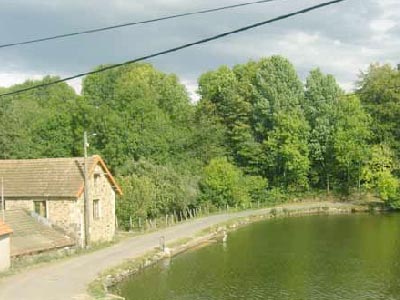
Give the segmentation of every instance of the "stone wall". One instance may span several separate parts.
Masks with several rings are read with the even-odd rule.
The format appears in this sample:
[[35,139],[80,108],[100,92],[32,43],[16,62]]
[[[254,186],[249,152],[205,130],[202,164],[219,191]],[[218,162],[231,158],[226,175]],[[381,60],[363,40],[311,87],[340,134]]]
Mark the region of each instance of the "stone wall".
[[10,239],[8,234],[5,235],[1,236],[0,237],[0,272],[5,271],[10,268]]
[[56,199],[42,198],[44,199],[26,200],[11,199],[6,200],[6,210],[20,209],[24,209],[30,212],[34,212],[34,201],[46,201],[46,212],[47,218],[51,224],[56,226],[63,230],[65,233],[74,238],[79,242],[81,238],[81,224],[83,224],[83,212],[80,210],[76,200],[70,199]]
[[29,211],[33,211],[34,209],[34,207],[33,200],[11,200],[5,199],[5,204],[6,210],[19,209],[24,209]]
[[[115,192],[110,183],[101,166],[97,164],[92,177],[91,175],[89,186],[90,210],[90,239],[91,243],[110,241],[114,238],[115,232]],[[99,212],[97,220],[95,217],[94,212],[94,202],[96,199],[98,203]]]
[[72,237],[76,239],[77,243],[80,244],[81,236],[81,230],[83,215],[79,208],[76,200],[47,200],[47,217],[51,223],[62,229],[67,234]]

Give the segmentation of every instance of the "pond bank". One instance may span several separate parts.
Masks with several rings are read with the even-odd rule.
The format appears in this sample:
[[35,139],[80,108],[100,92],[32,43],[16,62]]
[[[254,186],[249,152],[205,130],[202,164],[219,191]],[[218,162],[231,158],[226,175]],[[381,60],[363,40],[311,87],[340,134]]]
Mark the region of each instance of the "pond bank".
[[126,262],[115,268],[110,269],[102,273],[95,281],[90,284],[89,291],[92,297],[96,299],[124,299],[109,293],[109,289],[129,277],[139,273],[145,268],[158,262],[163,259],[171,257],[190,249],[204,245],[217,238],[221,238],[228,232],[251,223],[272,218],[290,217],[323,214],[348,214],[358,212],[366,212],[371,209],[367,206],[361,206],[348,203],[334,202],[321,202],[303,203],[299,203],[282,205],[275,207],[258,210],[237,216],[233,215],[225,221],[214,224],[199,231],[190,237],[186,237],[166,244],[166,248],[163,252],[161,249],[162,245],[158,249],[154,249],[142,256],[138,257]]

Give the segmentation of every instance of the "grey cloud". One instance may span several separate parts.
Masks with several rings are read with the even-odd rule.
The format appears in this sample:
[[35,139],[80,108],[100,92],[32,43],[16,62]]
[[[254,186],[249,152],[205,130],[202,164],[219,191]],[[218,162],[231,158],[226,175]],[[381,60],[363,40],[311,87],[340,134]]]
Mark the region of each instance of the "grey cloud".
[[[293,61],[304,79],[309,70],[317,65],[338,77],[339,82],[348,83],[355,80],[358,70],[370,62],[377,60],[393,62],[396,58],[396,53],[393,49],[394,41],[400,37],[399,24],[396,18],[389,16],[398,24],[387,32],[382,42],[377,46],[373,36],[377,34],[368,26],[373,20],[388,18],[387,11],[397,5],[391,0],[379,1],[371,0],[350,0],[343,3],[227,38],[222,40],[155,59],[150,61],[164,71],[177,73],[181,77],[190,82],[195,82],[197,77],[203,72],[223,64],[231,65],[273,54],[283,54]],[[42,74],[50,73],[69,74],[86,71],[101,63],[117,63],[147,54],[270,18],[324,1],[304,0],[302,1],[280,1],[201,16],[191,17],[140,26],[23,47],[0,49],[0,73],[8,73],[12,72]],[[243,2],[242,0],[224,1],[198,0],[194,1],[174,0],[156,0],[140,1],[116,0],[112,1],[100,0],[3,0],[0,6],[0,29],[1,43],[9,42],[124,22],[135,20],[141,20],[176,13]],[[314,35],[319,38],[315,41],[301,40]],[[362,53],[361,48],[369,50]]]

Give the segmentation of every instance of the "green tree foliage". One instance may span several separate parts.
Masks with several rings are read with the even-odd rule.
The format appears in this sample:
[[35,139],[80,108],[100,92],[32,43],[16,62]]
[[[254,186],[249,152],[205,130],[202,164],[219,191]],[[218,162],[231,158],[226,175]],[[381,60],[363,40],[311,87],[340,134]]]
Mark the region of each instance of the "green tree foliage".
[[335,161],[334,136],[337,125],[337,118],[336,109],[340,96],[344,94],[336,82],[335,78],[331,75],[325,75],[318,69],[313,69],[310,73],[306,81],[306,88],[304,101],[303,105],[306,117],[310,125],[311,129],[309,140],[311,167],[310,177],[314,187],[322,188],[326,188],[329,194],[334,168],[335,170]]
[[203,195],[202,196],[203,202],[210,203],[216,207],[237,206],[247,207],[250,202],[260,200],[258,197],[265,191],[267,184],[265,180],[257,176],[247,176],[236,166],[228,162],[227,157],[213,158],[204,170],[204,176],[200,184]]
[[156,165],[144,160],[128,162],[116,172],[119,174],[117,178],[125,194],[117,202],[117,213],[120,224],[127,227],[131,218],[136,222],[140,217],[143,221],[147,218],[154,218],[174,213],[180,215],[180,212],[185,212],[189,208],[196,207],[196,202],[198,194],[198,190],[197,179],[189,174],[184,174],[180,173],[171,166],[162,166]]
[[308,137],[309,127],[300,105],[304,96],[303,87],[294,68],[289,61],[279,56],[274,56],[255,62],[250,62],[244,65],[238,65],[233,68],[223,67],[202,75],[199,80],[199,90],[202,97],[199,105],[209,106],[217,121],[225,127],[226,133],[226,147],[236,164],[244,169],[246,173],[266,177],[272,184],[297,189],[303,189],[308,187],[308,181],[307,176],[309,167],[308,148]]
[[266,169],[272,183],[276,186],[281,186],[292,191],[308,189],[308,176],[310,164],[308,155],[309,151],[307,140],[308,138],[309,127],[300,113],[296,116],[294,111],[291,116],[285,113],[280,113],[276,114],[275,128],[269,133],[268,138],[264,143],[266,154]]
[[252,135],[250,122],[251,104],[246,98],[241,95],[240,83],[234,72],[229,68],[224,66],[215,71],[212,71],[202,75],[199,80],[199,91],[202,97],[199,106],[201,108],[208,107],[208,111],[202,111],[208,113],[208,119],[213,119],[224,126],[226,135],[225,146],[234,157],[237,164],[243,167],[247,167],[252,164],[252,160],[254,157],[254,152],[257,151],[257,146]]
[[90,118],[91,122],[89,126],[93,132],[97,134],[94,140],[94,148],[106,157],[113,168],[123,166],[125,162],[133,158],[138,159],[142,157],[148,158],[159,164],[164,164],[171,161],[185,163],[190,163],[190,151],[192,139],[188,138],[193,133],[192,122],[194,109],[190,102],[186,90],[175,75],[167,75],[158,71],[148,64],[139,64],[102,73],[91,75],[85,78],[83,85],[83,93],[86,102],[93,107]]
[[384,144],[372,146],[371,153],[368,162],[364,167],[362,173],[366,188],[376,193],[379,197],[390,205],[396,207],[400,207],[399,183],[399,179],[395,177],[394,173],[398,167],[394,154],[390,147]]
[[360,79],[358,83],[359,87],[358,91],[360,98],[366,109],[372,117],[373,142],[377,144],[381,143],[385,143],[394,149],[398,158],[400,157],[400,91],[398,87],[400,86],[400,71],[388,65],[371,64],[368,70],[360,75]]
[[[38,89],[2,99],[1,102],[1,147],[0,151],[3,158],[24,158],[68,156],[75,155],[77,141],[74,137],[72,129],[72,125],[74,122],[74,114],[70,113],[76,110],[76,104],[77,96],[72,88],[66,84],[59,84],[43,89]],[[9,90],[24,88],[34,85],[53,81],[59,78],[47,76],[43,80],[37,81],[28,81],[23,84],[13,86]]]
[[126,177],[117,177],[118,182],[123,190],[125,194],[116,201],[116,213],[118,220],[118,225],[123,228],[129,229],[131,225],[131,222],[135,222],[134,225],[139,225],[140,220],[145,221],[150,213],[151,216],[154,209],[152,209],[155,203],[155,186],[151,178],[142,176],[140,177],[134,174]]
[[308,186],[307,174],[309,169],[308,144],[309,126],[300,105],[304,96],[303,86],[292,64],[286,59],[279,56],[273,56],[270,58],[261,60],[255,76],[255,85],[257,89],[256,99],[257,97],[256,107],[257,111],[262,111],[269,107],[269,114],[264,113],[266,121],[261,119],[261,124],[255,125],[264,137],[263,143],[264,147],[264,174],[269,177],[270,182],[276,186],[282,185],[283,187],[293,189],[306,189]]
[[[400,155],[400,117],[398,89],[387,87],[400,85],[399,72],[389,66],[372,65],[360,78],[358,96],[345,95],[332,75],[325,75],[319,69],[311,70],[304,86],[292,64],[282,56],[273,56],[231,67],[224,66],[199,76],[200,101],[192,104],[186,90],[175,75],[162,73],[149,64],[137,64],[86,76],[83,82],[83,95],[79,96],[65,83],[1,99],[0,106],[0,158],[22,158],[72,156],[82,155],[82,138],[84,130],[89,133],[90,153],[99,153],[116,174],[125,194],[117,203],[117,214],[121,226],[130,227],[128,223],[169,214],[185,215],[188,209],[206,205],[218,207],[233,206],[247,207],[251,202],[283,202],[291,192],[300,192],[313,188],[339,191],[348,194],[355,190],[364,188],[376,194],[390,206],[400,206],[399,187],[397,162]],[[40,81],[30,81],[1,91],[13,90],[58,79],[49,76]]]
[[23,149],[22,145],[24,144],[28,136],[24,132],[16,113],[11,99],[4,99],[0,103],[0,154],[2,159],[13,158],[18,157],[18,155]]
[[334,142],[335,156],[337,164],[336,169],[338,184],[349,194],[352,187],[356,187],[360,188],[361,182],[361,170],[366,161],[369,154],[369,149],[368,142],[371,133],[370,128],[370,117],[364,110],[357,96],[342,97],[337,106],[337,128],[334,137]]
[[208,164],[212,158],[226,155],[228,151],[226,147],[226,129],[219,121],[215,111],[215,106],[208,102],[203,101],[197,104],[193,122],[193,132],[191,145],[191,155],[199,160],[204,165]]

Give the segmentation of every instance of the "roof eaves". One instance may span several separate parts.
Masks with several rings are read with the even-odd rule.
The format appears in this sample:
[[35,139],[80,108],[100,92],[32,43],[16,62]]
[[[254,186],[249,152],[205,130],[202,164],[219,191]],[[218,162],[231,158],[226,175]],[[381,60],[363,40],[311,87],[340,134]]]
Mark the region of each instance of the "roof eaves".
[[8,235],[13,233],[13,230],[6,224],[1,221],[0,222],[0,236]]
[[[99,162],[103,169],[104,169],[109,181],[110,181],[112,187],[121,197],[123,194],[122,190],[116,182],[110,171],[108,169],[105,163],[102,158],[98,155],[94,155],[93,158],[93,162],[88,171],[88,175],[91,176],[94,172],[96,166]],[[82,183],[82,184],[78,191],[76,195],[76,198],[80,198],[84,191],[84,183]]]

